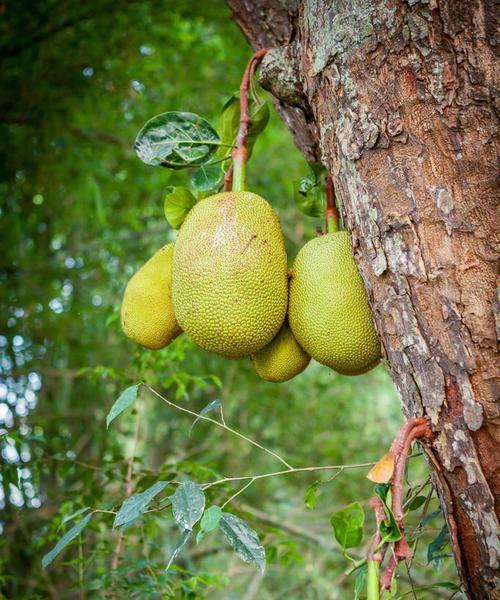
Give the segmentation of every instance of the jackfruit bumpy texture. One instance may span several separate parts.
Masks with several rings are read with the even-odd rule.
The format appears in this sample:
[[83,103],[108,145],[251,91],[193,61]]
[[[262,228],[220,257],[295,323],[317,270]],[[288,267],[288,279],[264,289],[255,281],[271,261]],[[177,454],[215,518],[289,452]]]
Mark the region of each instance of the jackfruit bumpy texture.
[[286,314],[288,293],[287,262],[283,236],[277,214],[265,200],[256,194],[241,191],[220,193],[198,202],[190,211],[180,230],[175,246],[173,265],[173,303],[176,316],[183,330],[202,348],[228,358],[238,358],[252,354],[270,342],[281,327]]
[[124,333],[135,342],[150,349],[159,349],[168,345],[182,331],[175,317],[171,297],[173,244],[167,244],[159,250],[134,274],[128,283],[125,291],[121,309],[121,322]]
[[310,357],[300,346],[296,340],[287,322],[285,322],[276,336],[269,344],[251,356],[255,370],[260,377],[265,380],[278,383],[288,381],[303,371],[308,365],[310,361]]
[[294,262],[290,289],[289,320],[291,328],[298,342],[314,359],[340,373],[347,375],[357,375],[367,372],[378,364],[380,357],[380,344],[373,325],[371,312],[362,280],[356,266],[347,232],[343,231],[321,236],[308,242],[299,252]]

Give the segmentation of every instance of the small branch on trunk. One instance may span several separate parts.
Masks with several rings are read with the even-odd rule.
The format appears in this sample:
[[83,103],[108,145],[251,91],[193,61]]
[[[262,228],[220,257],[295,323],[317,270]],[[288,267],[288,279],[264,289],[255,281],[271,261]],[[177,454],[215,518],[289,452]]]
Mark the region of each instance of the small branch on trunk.
[[339,214],[336,205],[333,181],[331,175],[326,175],[326,193],[327,203],[325,213],[325,234],[337,232],[339,229]]
[[248,62],[244,72],[240,88],[240,125],[235,144],[236,146],[232,153],[232,164],[229,168],[224,178],[224,191],[242,191],[245,189],[246,165],[248,154],[246,145],[248,128],[251,122],[249,111],[248,96],[248,90],[253,77],[257,68],[268,51],[268,47],[255,52]]

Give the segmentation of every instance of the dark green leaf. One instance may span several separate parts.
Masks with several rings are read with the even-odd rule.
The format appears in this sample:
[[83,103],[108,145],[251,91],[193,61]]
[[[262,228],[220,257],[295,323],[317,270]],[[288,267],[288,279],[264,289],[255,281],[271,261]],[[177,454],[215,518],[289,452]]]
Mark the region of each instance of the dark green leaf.
[[252,529],[240,518],[230,513],[223,512],[220,521],[220,527],[224,535],[239,557],[245,562],[256,565],[263,573],[266,564],[265,551],[259,540],[257,533]]
[[392,510],[389,506],[387,501],[391,486],[389,483],[383,484],[378,483],[374,487],[374,492],[381,498],[386,516],[386,520],[381,523],[379,528],[381,536],[385,542],[393,542],[401,539],[401,533],[398,527]]
[[211,531],[215,529],[219,524],[220,520],[222,516],[222,511],[219,506],[213,505],[206,510],[203,515],[202,519],[200,523],[200,529],[197,535],[196,540],[198,544],[206,534]]
[[173,562],[189,538],[193,530],[188,529],[184,529],[181,534],[181,535],[174,548],[170,556],[166,566],[165,571],[168,571]]
[[136,384],[124,390],[116,401],[113,405],[106,418],[106,427],[109,428],[110,423],[119,415],[125,410],[131,406],[136,399],[140,385],[141,384]]
[[132,495],[125,499],[114,519],[113,528],[125,526],[132,522],[137,520],[145,511],[154,497],[168,485],[168,482],[164,481],[159,481],[146,490],[140,493]]
[[343,549],[353,548],[359,546],[363,537],[364,511],[361,505],[357,501],[340,510],[333,514],[331,518],[331,523],[333,527],[335,538]]
[[74,539],[82,532],[90,520],[94,513],[92,511],[68,531],[65,534],[51,551],[44,555],[42,559],[42,566],[44,569],[48,567],[62,550]]
[[410,511],[414,511],[419,509],[426,501],[426,496],[416,496],[416,497],[412,499],[408,506],[408,510]]
[[438,561],[444,557],[443,552],[448,543],[449,539],[448,531],[446,524],[441,530],[434,540],[432,540],[428,546],[427,551],[427,559],[429,563]]
[[193,422],[190,428],[189,433],[190,435],[196,423],[201,419],[201,417],[205,415],[212,410],[219,409],[222,416],[222,405],[219,399],[215,399],[203,408],[199,413],[199,414]]
[[155,166],[162,166],[175,169],[190,167],[203,164],[209,161],[216,152],[221,143],[218,134],[207,121],[194,113],[171,111],[155,116],[146,123],[137,136],[134,147],[139,157],[144,163]]
[[175,229],[179,229],[190,210],[196,203],[196,199],[189,189],[184,187],[173,187],[168,187],[164,202],[164,214],[169,224]]
[[305,495],[305,504],[307,508],[312,509],[316,506],[316,495],[318,490],[319,482],[317,481],[312,484],[308,486]]
[[91,510],[90,507],[84,507],[71,514],[64,516],[56,531],[58,532],[63,525],[81,515]]
[[208,192],[217,190],[223,178],[223,172],[220,164],[213,164],[203,165],[199,168],[191,179],[192,184],[199,192]]
[[297,207],[302,213],[312,217],[321,217],[324,213],[326,205],[326,199],[325,190],[323,185],[317,185],[313,178],[306,178],[294,183],[294,199]]
[[320,162],[316,162],[308,161],[308,165],[313,175],[314,179],[317,184],[321,183],[325,176],[327,172],[326,167]]
[[203,492],[198,485],[191,481],[187,481],[181,483],[177,488],[174,494],[170,498],[172,504],[173,514],[176,521],[181,527],[191,530],[195,524],[202,516],[205,504],[205,497]]

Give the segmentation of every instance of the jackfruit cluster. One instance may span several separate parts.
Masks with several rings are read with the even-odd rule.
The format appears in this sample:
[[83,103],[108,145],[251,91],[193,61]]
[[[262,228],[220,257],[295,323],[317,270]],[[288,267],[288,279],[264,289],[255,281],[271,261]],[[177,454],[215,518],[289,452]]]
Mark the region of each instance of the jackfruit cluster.
[[241,191],[220,193],[200,201],[191,209],[181,227],[176,242],[160,249],[131,279],[126,287],[121,310],[122,328],[128,337],[144,347],[155,349],[165,347],[183,331],[204,349],[230,359],[250,357],[258,375],[267,381],[284,382],[302,372],[312,358],[342,374],[353,375],[364,373],[379,363],[380,349],[363,283],[355,265],[347,232],[330,233],[309,241],[299,252],[289,275],[283,235],[278,216],[269,203],[254,193]]

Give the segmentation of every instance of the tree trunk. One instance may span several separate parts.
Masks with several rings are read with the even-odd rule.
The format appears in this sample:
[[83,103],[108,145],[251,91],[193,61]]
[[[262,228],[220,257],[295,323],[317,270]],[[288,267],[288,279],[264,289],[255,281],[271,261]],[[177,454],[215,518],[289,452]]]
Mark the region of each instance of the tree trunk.
[[254,48],[272,47],[262,66],[261,82],[274,96],[276,105],[307,159],[322,160],[331,172],[344,219],[350,231],[357,262],[369,295],[375,321],[406,417],[425,415],[430,419],[436,437],[425,449],[447,520],[458,569],[470,598],[500,598],[498,571],[500,556],[495,495],[498,490],[498,444],[500,437],[500,414],[494,390],[496,360],[495,287],[498,238],[496,230],[496,122],[494,100],[495,50],[500,38],[494,36],[494,0],[228,0],[236,21]]

